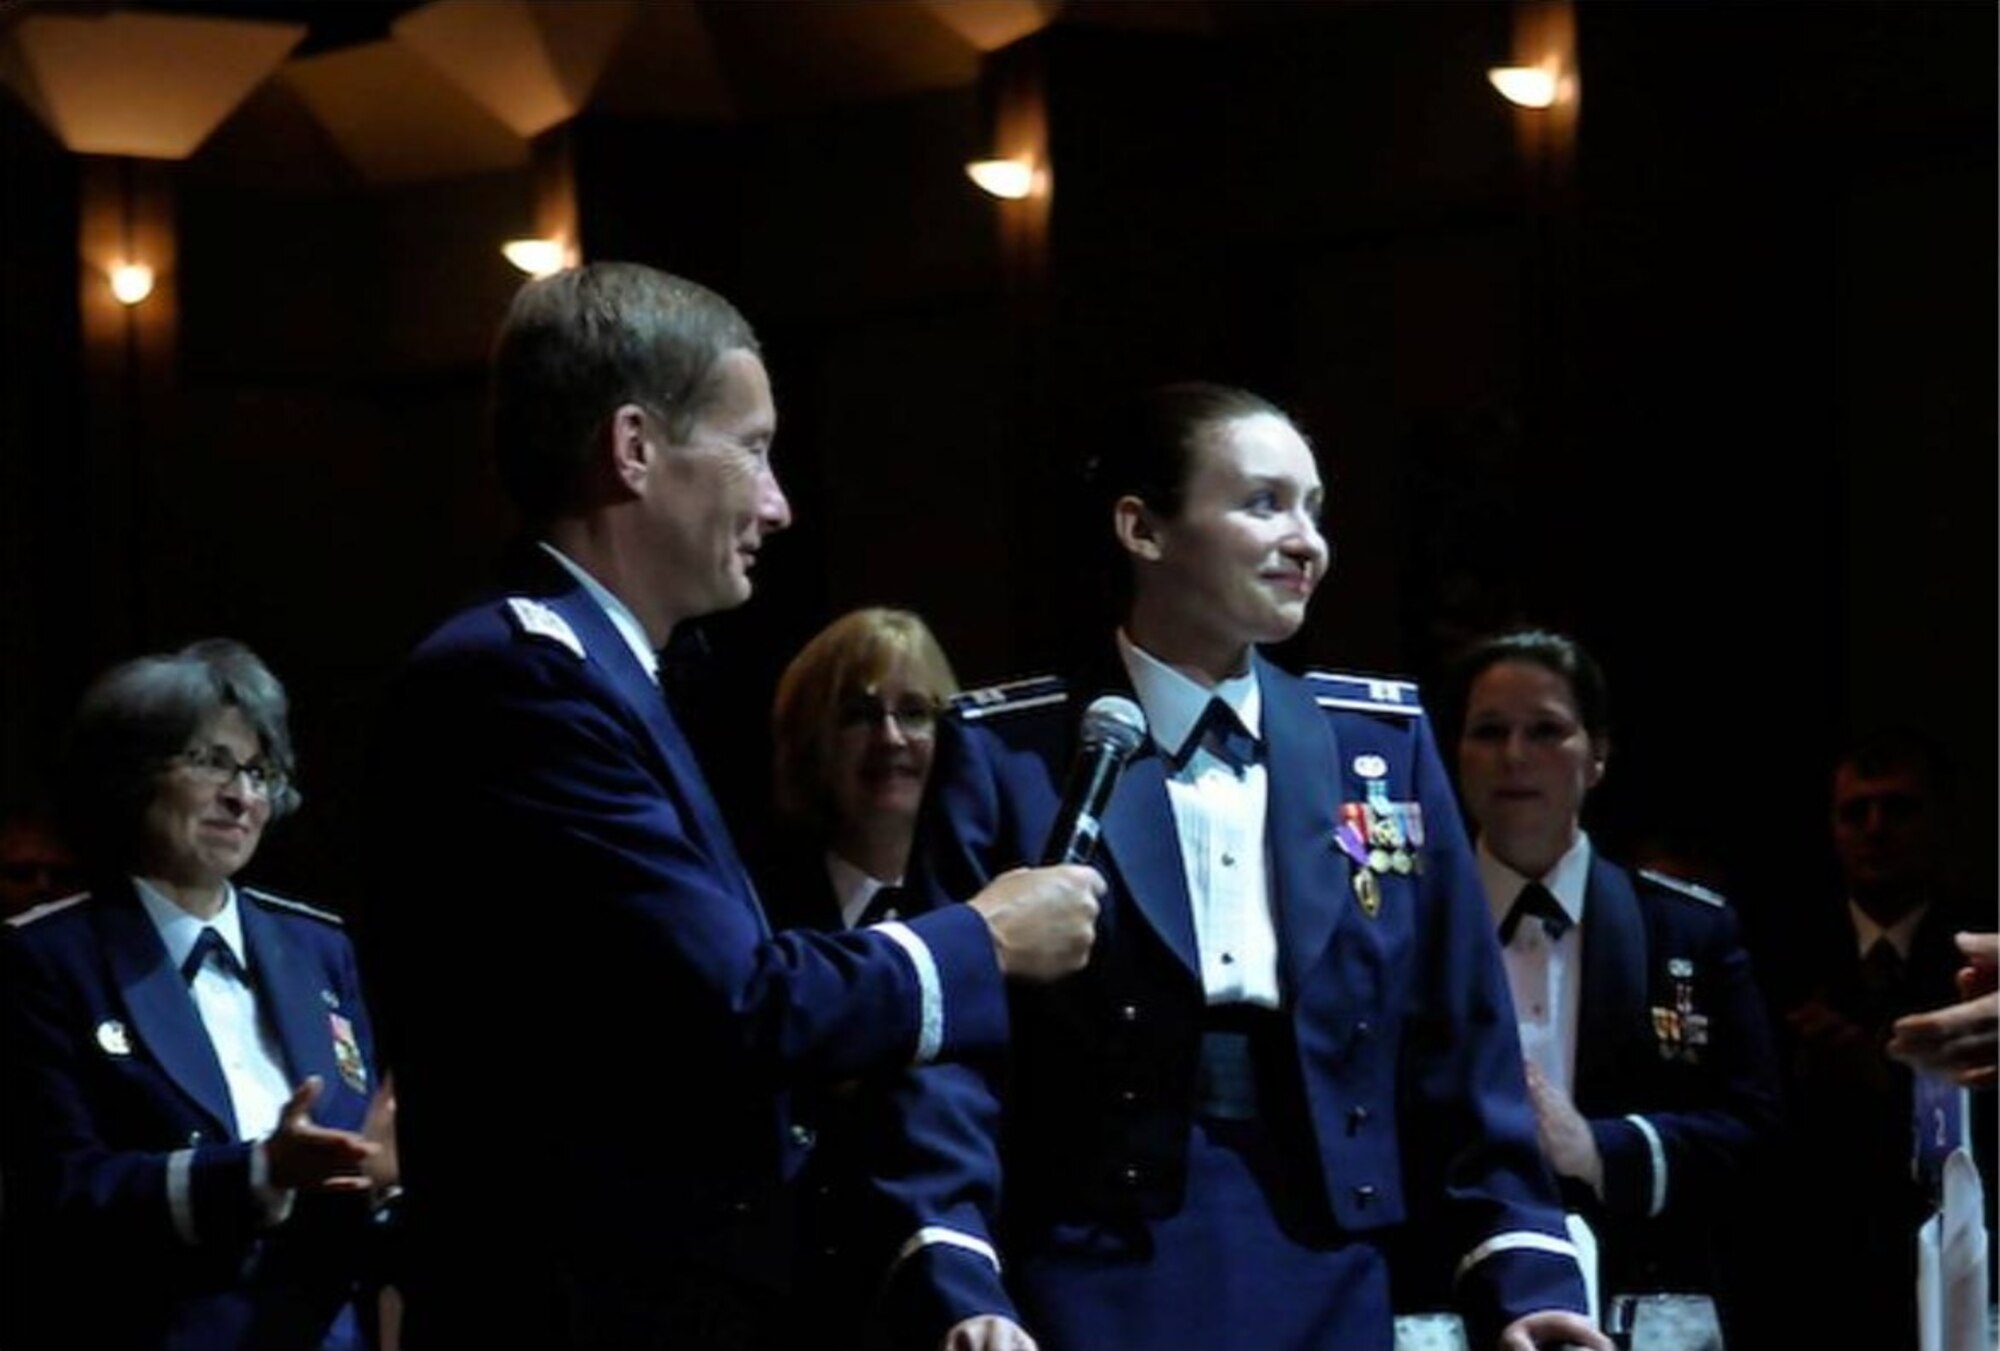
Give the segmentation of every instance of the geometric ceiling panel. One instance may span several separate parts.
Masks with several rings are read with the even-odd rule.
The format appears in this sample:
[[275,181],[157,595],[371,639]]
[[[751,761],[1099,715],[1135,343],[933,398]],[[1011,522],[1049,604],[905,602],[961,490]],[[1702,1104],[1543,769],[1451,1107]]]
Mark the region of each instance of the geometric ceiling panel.
[[381,40],[289,62],[279,77],[301,97],[345,158],[371,184],[400,184],[519,166],[529,161],[528,142],[401,41]]
[[576,115],[588,99],[635,11],[631,0],[575,0],[561,5],[530,5],[524,0],[437,0],[405,15],[393,24],[394,38],[410,47],[519,136],[532,137]]
[[1062,7],[1063,0],[920,0],[936,18],[981,52],[991,52],[1036,32],[1047,26]]
[[[874,100],[917,92],[966,87],[977,80],[982,52],[938,17],[930,6],[910,0],[846,0],[842,3],[779,5],[711,3],[700,6],[717,52],[745,115],[793,112],[831,103]],[[769,22],[772,7],[784,11],[783,23]]]
[[175,160],[187,158],[254,88],[270,76],[308,31],[304,25],[126,12],[71,15],[36,12],[23,15],[7,35],[14,59],[8,62],[9,81],[67,148],[75,152]]
[[693,0],[646,0],[599,81],[592,106],[614,116],[705,122],[732,120],[740,111],[701,9]]

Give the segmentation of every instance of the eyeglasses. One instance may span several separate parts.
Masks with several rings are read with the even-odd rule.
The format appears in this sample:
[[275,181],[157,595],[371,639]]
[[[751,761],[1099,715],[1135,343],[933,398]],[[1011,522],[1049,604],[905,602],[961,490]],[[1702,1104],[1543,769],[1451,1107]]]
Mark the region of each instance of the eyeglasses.
[[173,757],[171,762],[185,768],[196,781],[211,787],[219,788],[231,783],[240,773],[253,794],[268,799],[281,794],[288,785],[288,775],[262,760],[238,761],[226,747],[210,746],[205,748],[190,748]]
[[938,706],[929,701],[916,698],[901,700],[892,708],[876,696],[861,696],[847,701],[840,707],[838,721],[842,729],[873,728],[891,717],[906,736],[925,736],[933,732],[938,715]]

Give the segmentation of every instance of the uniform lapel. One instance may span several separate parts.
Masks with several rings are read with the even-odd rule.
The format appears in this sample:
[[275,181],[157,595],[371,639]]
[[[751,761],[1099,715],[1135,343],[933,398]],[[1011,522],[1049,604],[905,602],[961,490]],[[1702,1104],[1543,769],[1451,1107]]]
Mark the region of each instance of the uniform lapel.
[[327,1016],[334,1010],[327,997],[332,994],[301,959],[295,947],[287,939],[279,922],[238,890],[238,907],[260,1013],[275,1031],[293,1086],[309,1075],[319,1075],[329,1093],[340,1080],[333,1054],[333,1032]]
[[1633,1037],[1650,1026],[1646,1009],[1648,978],[1645,929],[1639,903],[1627,876],[1592,851],[1582,934],[1582,983],[1579,1006],[1588,1013],[1578,1021],[1573,1097],[1581,1104],[1619,1075],[1621,1061],[1634,1052]]
[[1102,845],[1136,907],[1196,978],[1200,972],[1191,905],[1178,833],[1166,787],[1165,760],[1149,742],[1136,753],[1120,779],[1105,815]]
[[672,717],[660,685],[650,676],[601,607],[573,578],[569,589],[549,601],[580,636],[590,661],[647,730],[651,745],[666,771],[664,778],[669,795],[707,853],[721,865],[720,873],[728,877],[757,915],[761,932],[770,930],[755,891],[691,746]]
[[236,1135],[234,1111],[219,1061],[180,971],[173,965],[158,932],[126,880],[121,879],[100,893],[104,899],[96,908],[95,921],[117,993],[137,1034],[170,1078],[216,1123],[220,1134],[233,1139]]
[[1267,835],[1283,969],[1288,991],[1296,992],[1325,949],[1346,907],[1340,903],[1349,893],[1346,863],[1334,840],[1341,778],[1339,750],[1333,730],[1303,685],[1257,657],[1267,777]]
[[[1132,905],[1197,981],[1201,977],[1192,908],[1178,832],[1166,784],[1168,766],[1149,734],[1128,762],[1104,814],[1099,863],[1115,887],[1121,884]],[[1075,681],[1067,712],[1071,733],[1066,743],[1073,754],[1082,713],[1096,696],[1109,692],[1137,698],[1115,645],[1100,654],[1096,664]]]

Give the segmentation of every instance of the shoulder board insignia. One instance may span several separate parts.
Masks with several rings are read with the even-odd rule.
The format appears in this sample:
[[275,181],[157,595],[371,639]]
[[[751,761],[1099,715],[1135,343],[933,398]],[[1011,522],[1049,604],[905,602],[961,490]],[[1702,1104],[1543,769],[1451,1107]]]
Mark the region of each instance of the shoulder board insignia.
[[1322,707],[1421,717],[1424,713],[1416,683],[1406,680],[1322,671],[1307,671],[1305,676],[1316,703]]
[[506,606],[523,636],[544,638],[567,648],[580,660],[585,658],[585,650],[580,639],[570,625],[559,613],[542,601],[524,597],[509,597]]
[[1727,907],[1726,899],[1716,891],[1694,882],[1647,868],[1636,869],[1638,876],[1662,888],[1707,905],[1719,908]]
[[270,908],[317,920],[338,927],[344,926],[344,919],[337,914],[296,900],[249,888],[239,888],[240,894]]
[[1061,703],[1068,698],[1068,683],[1060,676],[1042,676],[1021,679],[963,692],[952,697],[950,703],[954,712],[963,720],[975,721],[999,714],[1016,712]]
[[15,927],[22,927],[69,909],[91,898],[87,892],[43,903],[7,918],[6,922]]

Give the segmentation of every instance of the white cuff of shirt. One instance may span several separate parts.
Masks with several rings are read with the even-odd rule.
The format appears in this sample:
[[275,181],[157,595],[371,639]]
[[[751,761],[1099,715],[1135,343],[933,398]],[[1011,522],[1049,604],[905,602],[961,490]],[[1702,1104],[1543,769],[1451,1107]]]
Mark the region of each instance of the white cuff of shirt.
[[924,940],[906,925],[896,921],[886,921],[870,927],[896,942],[911,962],[918,985],[920,1000],[917,1044],[912,1063],[922,1065],[934,1061],[942,1048],[944,1037],[944,1013],[941,983],[934,955]]

